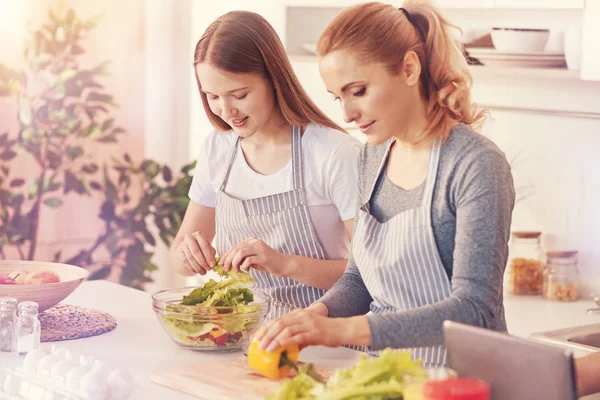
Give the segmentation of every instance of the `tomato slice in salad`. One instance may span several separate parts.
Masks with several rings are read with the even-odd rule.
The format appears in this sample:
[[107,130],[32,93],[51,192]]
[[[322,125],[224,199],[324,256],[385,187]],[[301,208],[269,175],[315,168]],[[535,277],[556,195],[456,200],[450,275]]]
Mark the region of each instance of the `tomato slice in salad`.
[[215,345],[220,346],[224,345],[230,338],[234,341],[238,340],[242,337],[242,333],[238,332],[232,335],[222,329],[218,327],[214,327],[211,331],[201,335],[197,336],[188,336],[188,339],[195,342],[199,342],[203,341],[207,339],[211,340]]

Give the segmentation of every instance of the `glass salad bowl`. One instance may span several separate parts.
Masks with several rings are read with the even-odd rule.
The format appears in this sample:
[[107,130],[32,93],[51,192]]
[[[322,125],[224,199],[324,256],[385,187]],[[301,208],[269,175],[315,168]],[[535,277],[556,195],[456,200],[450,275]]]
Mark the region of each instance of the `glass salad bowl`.
[[247,304],[242,304],[231,306],[182,305],[182,299],[190,294],[196,287],[187,287],[160,291],[152,295],[153,309],[163,329],[174,342],[182,347],[194,350],[231,352],[240,350],[247,345],[252,336],[263,324],[270,305],[269,299],[260,293],[252,293],[254,298]]

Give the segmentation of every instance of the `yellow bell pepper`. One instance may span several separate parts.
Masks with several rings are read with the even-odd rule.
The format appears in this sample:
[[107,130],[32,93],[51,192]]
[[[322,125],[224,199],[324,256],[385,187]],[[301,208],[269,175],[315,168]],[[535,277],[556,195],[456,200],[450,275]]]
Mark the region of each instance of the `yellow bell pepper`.
[[299,345],[294,345],[285,347],[283,346],[272,352],[268,352],[259,348],[261,342],[253,338],[248,350],[248,364],[251,369],[264,376],[273,380],[279,380],[288,376],[289,372],[293,369],[297,369],[296,364],[298,360],[299,350]]

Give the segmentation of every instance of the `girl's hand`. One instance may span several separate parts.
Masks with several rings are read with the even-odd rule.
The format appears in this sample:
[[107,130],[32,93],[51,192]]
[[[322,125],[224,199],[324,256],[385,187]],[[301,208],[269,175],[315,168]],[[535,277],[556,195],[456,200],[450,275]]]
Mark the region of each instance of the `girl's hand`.
[[223,266],[225,271],[232,269],[236,271],[240,271],[248,272],[251,267],[261,271],[270,273],[278,277],[284,276],[286,265],[286,255],[278,252],[273,249],[260,239],[251,238],[239,243],[223,254],[219,263]]
[[198,231],[191,234],[186,234],[176,250],[176,254],[179,259],[187,270],[203,275],[204,275],[216,265],[215,259],[216,251],[207,240],[202,237]]

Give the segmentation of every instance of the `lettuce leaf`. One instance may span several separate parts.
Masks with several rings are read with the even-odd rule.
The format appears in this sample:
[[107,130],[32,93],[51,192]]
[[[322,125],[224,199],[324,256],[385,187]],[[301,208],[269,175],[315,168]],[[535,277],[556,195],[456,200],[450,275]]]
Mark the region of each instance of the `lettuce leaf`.
[[186,296],[183,296],[182,305],[196,305],[202,307],[232,306],[237,306],[241,304],[247,304],[255,300],[252,291],[248,289],[254,284],[254,280],[249,274],[233,271],[227,272],[223,271],[223,267],[219,266],[214,268],[216,273],[224,279],[217,281],[211,279],[202,286],[195,289]]
[[406,386],[406,378],[423,378],[427,375],[421,367],[421,361],[412,361],[410,351],[385,349],[378,358],[368,358],[364,354],[353,368],[337,370],[333,376],[329,378],[326,384],[322,384],[302,370],[293,380],[287,380],[282,383],[277,392],[273,393],[268,399],[273,400],[287,399],[300,400],[386,400],[402,398],[403,392]]
[[318,382],[310,376],[305,374],[300,373],[293,379],[287,379],[283,381],[278,391],[268,396],[266,400],[313,400],[318,399],[311,393],[315,388],[324,387],[324,385]]

